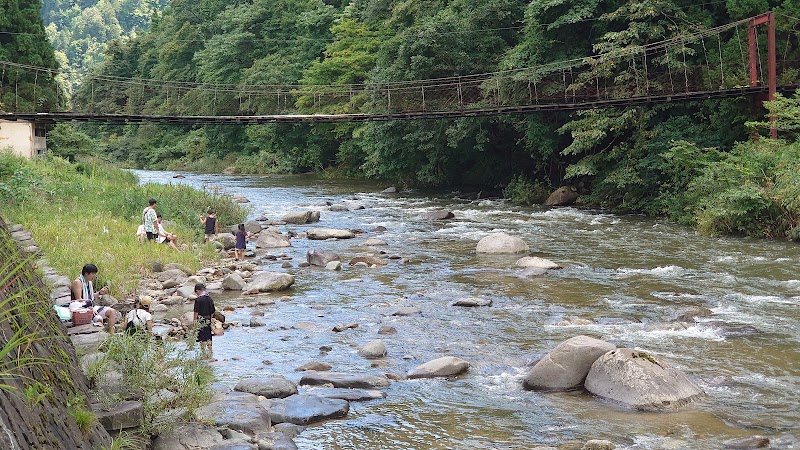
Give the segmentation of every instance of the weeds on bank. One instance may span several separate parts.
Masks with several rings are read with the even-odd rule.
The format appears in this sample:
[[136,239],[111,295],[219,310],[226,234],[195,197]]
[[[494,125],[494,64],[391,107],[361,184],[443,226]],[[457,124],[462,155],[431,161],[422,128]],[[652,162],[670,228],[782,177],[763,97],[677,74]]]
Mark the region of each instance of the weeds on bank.
[[34,407],[41,403],[46,398],[52,398],[52,389],[49,385],[43,384],[38,381],[36,381],[31,384],[26,386],[23,391],[26,401],[30,407]]
[[[41,293],[36,286],[25,284],[24,270],[29,266],[30,259],[19,258],[13,241],[5,235],[0,235],[0,324],[6,324],[13,334],[9,337],[0,332],[0,390],[14,390],[13,386],[3,381],[11,379],[29,379],[25,370],[38,365],[64,363],[53,358],[46,358],[35,356],[34,345],[43,341],[58,338],[42,328],[42,324],[47,322],[50,304],[41,301]],[[34,391],[28,391],[24,395],[34,395]]]
[[196,333],[190,333],[186,340],[181,342],[167,342],[154,339],[149,333],[141,332],[132,335],[121,333],[109,337],[100,349],[105,352],[105,358],[101,360],[108,367],[113,362],[122,375],[122,382],[141,398],[144,408],[144,423],[141,430],[144,435],[157,435],[172,428],[178,420],[193,420],[195,409],[207,403],[212,393],[210,386],[214,379],[212,370],[202,359],[195,342]]
[[114,438],[109,446],[102,446],[97,449],[100,450],[138,450],[145,448],[143,444],[144,439],[140,436],[130,433],[121,430],[118,435]]
[[83,433],[87,433],[98,421],[96,414],[89,408],[84,396],[80,394],[75,394],[68,400],[67,405],[70,416],[72,417],[78,427]]
[[[0,201],[6,203],[3,212],[7,219],[21,224],[30,231],[44,252],[51,266],[72,278],[77,277],[83,264],[92,263],[100,267],[96,286],[111,285],[112,295],[119,298],[135,293],[143,274],[149,271],[153,261],[176,262],[192,269],[218,256],[211,247],[201,245],[202,230],[198,215],[214,208],[222,229],[227,225],[241,222],[248,212],[225,196],[212,192],[203,192],[183,185],[138,185],[134,174],[95,161],[72,164],[58,157],[27,160],[0,152]],[[151,243],[141,244],[134,236],[141,219],[141,213],[150,197],[158,199],[158,210],[169,225],[165,229],[178,235],[181,251],[174,251],[167,246]]]

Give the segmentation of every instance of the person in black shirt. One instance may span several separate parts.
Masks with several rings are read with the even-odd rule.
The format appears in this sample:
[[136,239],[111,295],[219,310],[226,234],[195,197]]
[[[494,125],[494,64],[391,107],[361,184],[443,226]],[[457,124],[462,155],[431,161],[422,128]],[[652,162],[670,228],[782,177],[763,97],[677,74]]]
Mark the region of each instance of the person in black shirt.
[[215,311],[214,303],[208,293],[204,284],[198,282],[194,289],[197,296],[194,303],[194,322],[197,323],[200,319],[197,340],[200,343],[201,349],[206,356],[210,357],[212,354],[212,343],[211,318]]
[[200,215],[200,222],[204,224],[205,242],[207,243],[211,240],[216,237],[219,232],[219,225],[216,218],[214,210],[209,209],[206,216]]

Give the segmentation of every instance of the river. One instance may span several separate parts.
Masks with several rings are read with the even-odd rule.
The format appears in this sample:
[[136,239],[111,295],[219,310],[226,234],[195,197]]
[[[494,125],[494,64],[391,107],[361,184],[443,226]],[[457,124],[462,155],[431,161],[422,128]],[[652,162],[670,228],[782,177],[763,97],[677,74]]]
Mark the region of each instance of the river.
[[[391,382],[386,399],[352,403],[348,417],[309,427],[295,441],[300,449],[522,449],[541,444],[577,448],[587,439],[607,439],[626,449],[720,449],[724,440],[761,434],[770,437],[773,448],[796,448],[800,437],[800,307],[799,245],[793,243],[729,237],[709,237],[663,220],[568,208],[521,207],[499,200],[464,200],[453,194],[406,193],[387,195],[378,193],[385,187],[359,181],[331,180],[308,176],[231,176],[182,173],[184,179],[173,179],[174,172],[134,171],[143,182],[180,183],[244,196],[251,200],[250,219],[262,214],[277,220],[287,211],[318,208],[325,203],[356,202],[366,209],[341,212],[323,211],[319,224],[279,227],[299,231],[312,226],[366,230],[354,240],[324,241],[292,239],[292,247],[271,252],[291,256],[293,269],[280,269],[281,260],[267,264],[264,269],[291,272],[297,280],[291,291],[273,294],[274,305],[238,308],[228,319],[247,323],[254,309],[264,313],[265,328],[239,327],[214,340],[215,370],[221,383],[231,386],[242,377],[275,372],[297,382],[302,374],[293,369],[310,361],[326,361],[339,373],[403,373],[428,360],[447,355],[463,358],[472,365],[467,373],[454,379],[428,379]],[[521,379],[533,361],[563,340],[583,333],[621,346],[642,349],[684,371],[709,395],[681,412],[655,414],[630,411],[595,398],[585,392],[545,393],[522,390]],[[540,278],[519,278],[514,263],[519,256],[486,257],[475,254],[477,240],[495,230],[522,237],[530,245],[531,253],[566,266]],[[310,248],[335,251],[345,261],[366,250],[357,243],[373,236],[390,244],[380,249],[403,258],[381,268],[352,268],[345,263],[342,272],[297,267]],[[647,331],[668,321],[683,306],[707,306],[714,314],[680,331]],[[376,367],[356,353],[363,343],[382,337],[389,353]],[[456,298],[481,297],[493,300],[492,307],[466,308],[449,306]],[[416,220],[420,213],[438,209],[453,210],[455,219],[438,222]],[[404,318],[388,315],[401,306],[419,306],[423,314]],[[222,296],[217,304],[251,305],[253,298]],[[558,324],[573,317],[591,320],[590,325],[566,326]],[[398,334],[378,336],[380,325],[394,326]],[[338,334],[331,331],[336,324],[359,325]],[[728,329],[709,325],[708,321],[722,321]],[[291,325],[309,321],[298,330]]]

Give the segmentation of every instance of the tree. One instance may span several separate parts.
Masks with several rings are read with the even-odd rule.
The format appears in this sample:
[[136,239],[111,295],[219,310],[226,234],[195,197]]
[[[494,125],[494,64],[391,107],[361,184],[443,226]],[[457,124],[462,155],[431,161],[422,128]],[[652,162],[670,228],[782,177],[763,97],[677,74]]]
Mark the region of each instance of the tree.
[[[0,40],[0,61],[8,61],[17,65],[4,65],[0,75],[0,109],[20,111],[48,111],[56,108],[63,99],[55,78],[58,66],[53,49],[46,38],[44,26],[40,18],[41,2],[37,0],[2,0],[0,4]],[[45,70],[32,70],[19,65],[41,67]]]

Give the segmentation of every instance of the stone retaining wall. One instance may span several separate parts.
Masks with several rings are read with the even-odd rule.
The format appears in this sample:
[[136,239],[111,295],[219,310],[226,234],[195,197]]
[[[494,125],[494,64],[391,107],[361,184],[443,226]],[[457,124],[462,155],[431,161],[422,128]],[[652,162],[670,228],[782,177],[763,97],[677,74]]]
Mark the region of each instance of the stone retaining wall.
[[[87,380],[80,368],[73,346],[51,305],[69,301],[69,278],[56,274],[54,270],[44,267],[39,257],[41,252],[29,233],[17,225],[7,226],[0,217],[0,331],[0,350],[21,327],[36,337],[35,341],[27,345],[16,347],[13,353],[0,360],[0,376],[11,373],[10,377],[0,379],[0,385],[5,384],[7,388],[0,388],[0,448],[9,450],[82,449],[89,450],[110,446],[111,438],[101,424],[95,423],[82,431],[70,414],[68,402],[78,396],[91,399]],[[18,368],[16,358],[20,351],[23,356],[40,358],[39,363]],[[44,279],[35,271],[41,267]],[[21,269],[12,274],[12,269],[19,265]],[[82,408],[90,410],[86,403]]]

